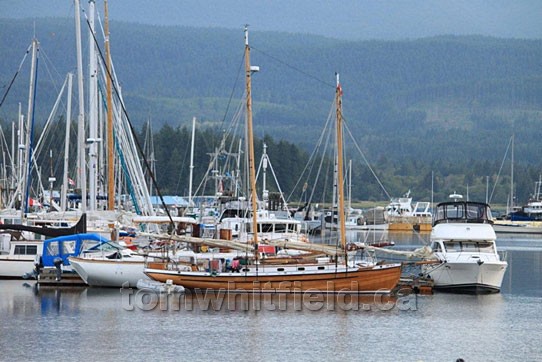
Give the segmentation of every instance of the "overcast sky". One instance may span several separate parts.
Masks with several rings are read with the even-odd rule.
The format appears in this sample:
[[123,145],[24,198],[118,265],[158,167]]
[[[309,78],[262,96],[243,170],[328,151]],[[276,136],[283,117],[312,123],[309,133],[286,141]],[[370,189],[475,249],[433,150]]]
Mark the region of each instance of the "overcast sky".
[[[156,25],[182,25],[186,26],[239,28],[248,23],[253,31],[267,30],[315,34],[344,39],[390,39],[413,38],[447,34],[467,35],[472,34],[509,38],[542,38],[542,0],[346,0],[334,1],[312,0],[109,0],[110,19]],[[0,17],[16,18],[55,17],[73,17],[73,0],[0,0]],[[103,0],[96,0],[97,8],[103,14]],[[88,0],[81,0],[81,4],[86,8]]]

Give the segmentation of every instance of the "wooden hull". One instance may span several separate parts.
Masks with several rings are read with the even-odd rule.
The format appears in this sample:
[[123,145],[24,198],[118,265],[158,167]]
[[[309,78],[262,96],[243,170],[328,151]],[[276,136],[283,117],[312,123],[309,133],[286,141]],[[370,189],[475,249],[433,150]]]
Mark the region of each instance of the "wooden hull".
[[267,267],[263,271],[256,272],[253,268],[249,271],[237,273],[231,272],[216,274],[198,271],[188,272],[169,270],[160,270],[156,264],[153,268],[145,268],[145,273],[154,280],[165,282],[169,279],[175,284],[191,289],[204,289],[254,292],[274,292],[287,293],[306,292],[337,293],[341,292],[356,293],[389,293],[396,287],[400,279],[401,271],[401,264],[391,264],[372,267],[341,269],[336,270],[330,266],[325,270],[296,272],[277,272],[278,267],[274,269]]

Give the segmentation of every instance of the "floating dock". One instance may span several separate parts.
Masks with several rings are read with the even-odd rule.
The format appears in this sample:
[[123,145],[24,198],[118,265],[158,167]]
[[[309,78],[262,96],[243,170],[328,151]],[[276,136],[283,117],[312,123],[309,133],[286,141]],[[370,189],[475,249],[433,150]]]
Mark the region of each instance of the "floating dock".
[[41,286],[53,286],[57,287],[62,286],[70,287],[81,286],[87,286],[87,284],[82,280],[78,274],[70,272],[63,272],[59,279],[58,277],[56,268],[45,268],[40,271],[37,280],[37,284]]

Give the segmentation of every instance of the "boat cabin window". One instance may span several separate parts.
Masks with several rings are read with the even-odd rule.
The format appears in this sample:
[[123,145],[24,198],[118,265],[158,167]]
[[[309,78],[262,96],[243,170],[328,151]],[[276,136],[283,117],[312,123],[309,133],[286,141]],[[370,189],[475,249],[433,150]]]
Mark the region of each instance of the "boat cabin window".
[[463,205],[459,204],[452,204],[450,205],[446,205],[446,218],[451,219],[460,219],[464,218],[464,210]]
[[273,224],[258,224],[258,228],[259,232],[264,232],[269,233],[273,232]]
[[456,252],[460,250],[460,246],[459,243],[452,241],[448,242],[444,242],[444,245],[446,252]]
[[462,245],[462,251],[471,252],[494,253],[495,251],[494,243],[487,241],[479,241],[475,242],[463,242]]
[[58,255],[60,254],[59,249],[59,243],[58,241],[56,242],[52,242],[47,245],[47,254],[50,255]]
[[483,205],[468,205],[467,208],[467,218],[470,219],[474,220],[487,219],[486,207]]
[[286,232],[287,228],[287,224],[275,224],[275,232]]
[[436,242],[434,242],[431,247],[434,252],[442,252],[442,249],[440,243]]
[[66,254],[74,254],[75,252],[75,240],[71,240],[73,241],[64,241],[63,244],[63,252]]
[[35,245],[16,245],[14,250],[14,254],[17,255],[36,255],[37,253],[37,246]]
[[98,245],[96,241],[89,240],[85,240],[86,245],[89,245],[90,247],[83,250],[99,250],[105,252],[115,251],[123,249],[124,248],[120,245],[114,242],[110,241],[103,243],[99,244]]
[[288,231],[291,232],[298,232],[297,224],[291,223],[293,224],[288,224]]

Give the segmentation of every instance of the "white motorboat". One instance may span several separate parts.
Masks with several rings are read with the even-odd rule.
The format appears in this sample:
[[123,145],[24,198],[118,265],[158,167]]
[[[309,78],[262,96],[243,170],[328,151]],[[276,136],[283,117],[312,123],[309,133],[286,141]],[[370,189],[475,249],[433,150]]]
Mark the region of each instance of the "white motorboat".
[[31,272],[35,268],[35,264],[38,256],[42,254],[43,246],[43,240],[10,240],[11,236],[8,234],[0,234],[0,278],[21,278],[26,274]]
[[441,203],[437,206],[431,236],[431,247],[434,254],[441,262],[437,264],[428,264],[423,266],[423,272],[433,280],[435,289],[477,294],[499,292],[507,266],[507,261],[501,260],[496,248],[496,235],[492,226],[490,206],[482,202],[456,201]]

